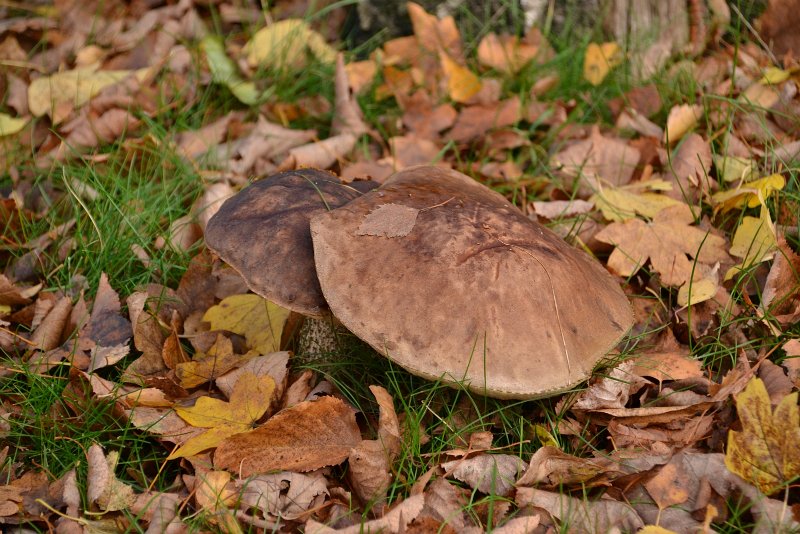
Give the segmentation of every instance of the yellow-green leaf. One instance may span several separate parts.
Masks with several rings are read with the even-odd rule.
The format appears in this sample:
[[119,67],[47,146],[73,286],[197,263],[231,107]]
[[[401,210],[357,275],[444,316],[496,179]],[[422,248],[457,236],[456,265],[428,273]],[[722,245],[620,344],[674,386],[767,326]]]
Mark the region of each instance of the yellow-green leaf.
[[248,347],[261,354],[268,354],[279,350],[282,331],[289,314],[289,311],[254,294],[231,295],[217,305],[209,308],[202,319],[209,322],[212,330],[226,330],[244,336]]
[[336,56],[336,51],[328,45],[320,34],[310,28],[306,21],[299,19],[286,19],[272,24],[258,31],[245,46],[243,50],[249,65],[254,67],[258,66],[279,69],[291,68],[299,69],[306,65],[306,55],[310,54],[319,60],[328,63],[334,63]]
[[270,406],[275,389],[275,382],[269,375],[257,376],[250,372],[244,372],[236,383],[229,401],[204,396],[199,398],[192,407],[176,407],[176,412],[184,421],[196,427],[211,429],[188,440],[169,456],[170,458],[187,457],[216,446],[222,441],[232,435],[252,430],[253,424],[261,418]]
[[656,525],[647,525],[639,530],[636,534],[677,534],[676,532]]
[[191,361],[180,363],[175,367],[176,376],[179,380],[181,387],[189,389],[210,381],[222,375],[232,369],[238,364],[242,362],[245,357],[234,353],[232,343],[228,338],[222,335],[218,335],[216,340],[207,353],[198,352]]
[[686,283],[680,287],[678,294],[678,304],[681,306],[694,305],[709,300],[715,296],[719,287],[718,281],[713,278],[702,278],[702,279]]
[[725,182],[733,182],[740,181],[747,182],[751,180],[756,176],[757,167],[753,159],[731,156],[714,155],[713,160],[719,177],[720,175]]
[[742,262],[728,270],[725,276],[725,280],[729,280],[738,272],[756,264],[771,258],[773,253],[777,246],[777,240],[774,227],[767,208],[762,204],[760,218],[747,216],[743,218],[733,237],[730,251],[731,255],[742,258]]
[[583,74],[585,79],[595,86],[599,85],[605,78],[611,70],[622,62],[622,52],[619,46],[616,42],[609,42],[598,45],[597,43],[589,43],[585,54]]
[[22,130],[27,123],[27,119],[12,117],[9,115],[4,113],[0,113],[0,137],[15,134]]
[[244,104],[253,105],[259,102],[259,92],[253,82],[245,81],[241,76],[234,62],[226,53],[221,39],[215,36],[206,36],[199,45],[205,54],[214,81],[227,86],[231,92]]
[[753,208],[758,206],[764,202],[774,191],[783,189],[785,185],[785,180],[781,174],[774,174],[745,184],[738,188],[726,191],[721,191],[716,193],[711,197],[715,205],[715,210],[725,212],[733,209],[748,208]]
[[774,66],[772,66],[765,69],[762,77],[758,83],[765,85],[779,84],[787,80],[797,69],[784,70]]
[[775,493],[800,476],[800,415],[797,404],[798,396],[796,392],[784,397],[773,412],[769,395],[762,380],[754,377],[736,398],[737,411],[742,425],[742,432],[730,431],[728,437],[728,445],[725,458],[725,463],[728,469],[753,484],[766,495]]
[[123,70],[98,70],[94,67],[86,67],[58,73],[33,80],[28,88],[28,104],[30,112],[37,117],[51,113],[59,104],[70,103],[75,107],[81,106],[102,90],[111,85],[117,83],[133,73],[142,80],[149,73],[151,69],[141,69],[137,71]]

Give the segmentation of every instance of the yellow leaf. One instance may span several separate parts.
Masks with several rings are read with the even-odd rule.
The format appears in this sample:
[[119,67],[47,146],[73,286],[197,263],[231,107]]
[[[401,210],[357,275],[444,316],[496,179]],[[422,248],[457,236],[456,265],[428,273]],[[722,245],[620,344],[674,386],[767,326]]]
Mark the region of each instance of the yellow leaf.
[[715,205],[715,211],[721,211],[725,212],[732,209],[745,208],[753,208],[758,206],[764,202],[774,191],[783,189],[785,185],[785,180],[781,174],[775,174],[744,184],[744,186],[731,190],[718,192],[712,195],[712,200]]
[[453,101],[463,103],[467,101],[480,91],[481,87],[481,82],[479,78],[467,68],[460,65],[452,59],[445,53],[441,51],[440,56],[441,66],[447,78],[448,90],[449,96]]
[[616,42],[608,42],[600,45],[591,42],[588,46],[585,54],[583,74],[585,79],[595,86],[599,85],[613,68],[621,63],[622,59],[622,52],[619,46]]
[[677,534],[676,532],[656,525],[647,525],[639,530],[637,534]]
[[189,389],[210,381],[224,374],[243,361],[245,357],[234,353],[232,343],[228,338],[222,335],[218,335],[216,340],[207,353],[197,353],[191,361],[180,363],[175,367],[176,376],[180,381],[181,387]]
[[765,69],[762,78],[757,82],[764,85],[773,84],[779,84],[788,79],[798,69],[794,68],[788,70],[784,70],[774,66],[772,66]]
[[477,50],[477,57],[480,64],[506,74],[513,74],[517,72],[536,56],[538,52],[538,47],[522,42],[518,37],[505,35],[500,37],[493,33],[488,33],[481,41]]
[[135,72],[136,76],[142,79],[149,73],[151,69],[141,69],[137,71],[123,70],[98,70],[94,67],[88,67],[54,74],[50,76],[38,78],[31,82],[28,88],[28,103],[29,109],[33,115],[38,117],[47,114],[51,114],[58,105],[64,103],[70,103],[75,107],[81,106],[105,88],[118,82]]
[[725,463],[728,469],[753,484],[766,495],[775,493],[800,476],[800,449],[797,445],[800,441],[800,415],[797,404],[798,396],[796,392],[784,397],[773,412],[771,407],[770,398],[763,381],[758,378],[752,378],[746,387],[736,398],[736,407],[742,427],[741,432],[729,431]]
[[767,208],[762,204],[760,218],[745,216],[733,236],[730,252],[731,255],[742,258],[742,262],[728,270],[725,276],[725,280],[732,278],[738,272],[772,257],[773,252],[777,246],[777,240],[774,227]]
[[24,118],[16,118],[4,113],[0,113],[0,137],[15,134],[22,130],[28,121]]
[[757,171],[757,167],[755,163],[752,159],[730,156],[714,155],[713,159],[718,175],[722,177],[723,181],[728,182],[742,181],[746,182],[752,180]]
[[249,347],[262,355],[278,351],[280,347],[280,341],[284,325],[289,315],[289,311],[256,295],[250,294],[228,296],[217,305],[209,308],[202,319],[209,322],[212,330],[226,330],[244,336]]
[[663,141],[673,144],[682,138],[683,136],[697,125],[703,113],[703,108],[699,105],[693,105],[686,104],[673,106],[671,109],[667,119],[667,124],[664,133]]
[[633,218],[638,214],[652,219],[658,212],[667,207],[678,204],[678,201],[668,196],[650,192],[638,193],[625,187],[616,188],[605,187],[590,198],[601,211],[606,219],[612,221],[622,221]]
[[334,63],[336,56],[336,51],[328,45],[320,34],[310,28],[306,21],[299,19],[286,19],[272,24],[256,32],[243,49],[248,64],[253,67],[259,66],[277,69],[283,69],[287,68],[300,69],[306,65],[306,55],[309,53],[319,60],[328,63]]
[[719,287],[718,281],[714,278],[703,278],[697,281],[689,282],[680,287],[678,294],[678,302],[679,306],[695,305],[702,302],[709,300],[715,296]]
[[257,376],[250,372],[246,372],[238,379],[228,402],[207,396],[199,397],[194,405],[188,408],[176,407],[175,411],[183,420],[195,427],[209,428],[209,430],[188,440],[170,455],[170,459],[191,456],[207,449],[215,447],[221,442],[232,435],[252,430],[254,423],[263,416],[270,405],[275,391],[275,382],[269,375]]
[[221,39],[215,36],[207,36],[201,41],[200,46],[205,55],[214,81],[227,86],[233,95],[244,104],[253,105],[258,102],[260,95],[254,83],[245,81],[241,76],[234,62],[226,53]]

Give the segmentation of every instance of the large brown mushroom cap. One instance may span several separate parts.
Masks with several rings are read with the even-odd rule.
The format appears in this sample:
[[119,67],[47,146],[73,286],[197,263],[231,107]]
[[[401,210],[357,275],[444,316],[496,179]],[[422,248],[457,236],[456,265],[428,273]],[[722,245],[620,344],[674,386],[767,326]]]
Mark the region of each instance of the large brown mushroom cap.
[[314,169],[302,169],[280,173],[254,183],[226,201],[208,223],[205,235],[207,246],[241,274],[252,291],[284,307],[305,315],[317,317],[328,314],[328,308],[320,288],[315,270],[312,244],[309,228],[309,220],[314,214],[338,208],[376,186],[374,182],[355,182],[351,185],[342,184],[334,174]]
[[428,378],[463,383],[475,391],[502,398],[536,398],[561,392],[586,379],[600,359],[622,338],[633,322],[631,307],[616,281],[593,258],[570,246],[547,229],[525,217],[503,197],[459,172],[435,167],[414,167],[395,174],[384,185],[336,210],[316,215],[310,220],[317,272],[326,299],[334,315],[351,331],[410,372]]

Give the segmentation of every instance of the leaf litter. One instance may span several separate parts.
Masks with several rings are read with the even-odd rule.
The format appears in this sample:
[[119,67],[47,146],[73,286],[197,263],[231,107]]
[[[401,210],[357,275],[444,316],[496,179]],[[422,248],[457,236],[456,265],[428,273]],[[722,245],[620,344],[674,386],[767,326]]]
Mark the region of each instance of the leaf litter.
[[[0,347],[3,357],[0,403],[4,487],[0,485],[0,522],[73,532],[120,527],[181,530],[191,510],[219,529],[236,533],[249,527],[314,532],[540,532],[560,528],[577,531],[708,532],[744,521],[755,533],[798,529],[798,422],[800,283],[797,244],[798,73],[796,41],[780,29],[788,15],[771,1],[758,26],[774,49],[738,42],[735,55],[723,27],[713,26],[693,62],[675,62],[669,76],[688,66],[698,93],[667,96],[652,84],[635,87],[607,103],[597,91],[613,87],[627,67],[622,49],[613,41],[585,46],[580,81],[562,82],[553,47],[535,26],[519,36],[491,30],[467,47],[453,16],[439,17],[409,2],[413,35],[389,39],[359,59],[339,53],[326,23],[280,13],[264,14],[221,1],[218,20],[206,4],[183,1],[159,7],[138,3],[99,10],[75,1],[33,10],[3,26],[0,84],[9,94],[0,109],[0,143],[25,151],[3,150],[0,222],[4,228],[0,282]],[[370,177],[380,182],[397,169],[429,163],[455,168],[498,187],[532,217],[542,217],[605,263],[637,307],[637,334],[578,394],[518,406],[523,428],[513,437],[492,414],[481,419],[482,431],[457,433],[479,419],[476,406],[454,402],[461,412],[445,410],[451,391],[438,389],[431,399],[373,385],[362,406],[335,377],[303,367],[287,342],[298,323],[289,311],[250,293],[237,274],[204,251],[197,254],[177,288],[153,270],[153,283],[132,290],[112,271],[65,286],[54,282],[48,260],[68,264],[78,221],[63,219],[37,237],[22,229],[73,197],[88,211],[106,192],[78,176],[36,181],[42,170],[78,163],[108,170],[112,147],[131,158],[166,146],[203,181],[203,193],[186,201],[182,218],[161,221],[161,233],[132,252],[147,266],[155,249],[197,252],[209,219],[226,198],[255,176],[309,165],[338,172],[350,183]],[[105,402],[158,450],[160,465],[133,466],[124,446],[87,442],[84,459],[47,471],[16,454],[20,424],[33,415],[18,387],[44,378],[65,383],[63,408],[50,408],[51,425],[71,441],[65,422],[85,419],[92,403]],[[378,238],[411,236],[422,211],[391,203],[368,215],[357,232]],[[272,82],[321,68],[329,93],[285,100]],[[234,103],[187,122],[170,122],[169,114],[201,105],[204,95],[228,92]],[[573,121],[588,106],[608,104],[612,120]],[[720,2],[709,2],[715,23],[726,20]],[[509,88],[533,71],[537,79],[520,91]],[[155,486],[164,466],[178,478]],[[428,410],[418,419],[408,407],[425,402]],[[163,139],[148,129],[166,120]]]

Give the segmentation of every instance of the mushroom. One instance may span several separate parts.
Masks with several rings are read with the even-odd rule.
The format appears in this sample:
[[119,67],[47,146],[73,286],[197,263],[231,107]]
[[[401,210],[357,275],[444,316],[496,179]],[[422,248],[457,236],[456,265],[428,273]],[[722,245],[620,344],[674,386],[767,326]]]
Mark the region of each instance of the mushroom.
[[[458,172],[438,167],[418,166],[394,174],[381,187],[360,195],[347,196],[335,210],[317,209],[304,219],[309,221],[316,275],[302,274],[305,280],[316,278],[327,306],[343,325],[382,354],[414,374],[452,384],[461,384],[473,391],[499,398],[538,398],[563,392],[585,380],[605,354],[621,340],[633,322],[631,307],[615,279],[587,254],[570,246],[539,224],[528,219],[501,195]],[[225,223],[239,209],[226,204],[212,222],[211,249],[217,249],[216,239],[242,231]],[[280,284],[285,268],[250,260],[248,269],[236,268],[246,277],[260,268],[258,279]],[[230,251],[222,258],[243,265],[239,255],[269,256],[256,248],[264,246],[249,233],[239,237],[234,260]],[[262,285],[248,281],[255,291],[289,307],[298,301],[296,289],[293,301],[275,299]],[[262,218],[273,221],[265,211]],[[317,300],[317,310],[325,305]]]

